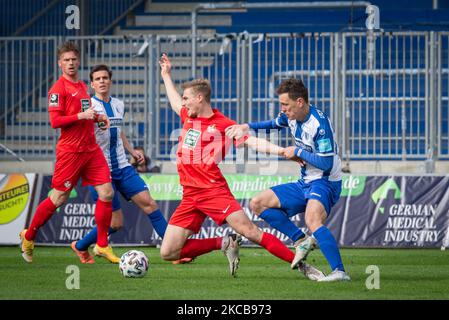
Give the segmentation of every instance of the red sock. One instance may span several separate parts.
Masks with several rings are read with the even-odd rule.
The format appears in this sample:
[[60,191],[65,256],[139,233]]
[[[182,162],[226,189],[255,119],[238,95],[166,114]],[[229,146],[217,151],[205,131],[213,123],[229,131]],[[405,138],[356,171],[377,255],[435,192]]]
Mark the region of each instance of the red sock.
[[279,239],[271,234],[264,232],[261,240],[260,245],[262,246],[272,254],[277,257],[285,261],[290,263],[293,261],[294,257],[295,256],[293,252],[288,249]]
[[31,224],[28,229],[25,235],[25,238],[30,241],[35,239],[38,229],[46,223],[51,217],[57,208],[50,199],[51,198],[47,198],[40,203],[32,220]]
[[221,249],[222,239],[221,237],[217,238],[197,239],[191,239],[187,240],[184,246],[181,251],[180,255],[180,259],[187,257],[192,258],[196,257],[214,250],[218,250]]
[[108,247],[108,231],[110,226],[112,215],[112,201],[107,202],[101,201],[103,200],[98,199],[96,203],[95,214],[95,219],[97,226],[97,245],[100,247]]

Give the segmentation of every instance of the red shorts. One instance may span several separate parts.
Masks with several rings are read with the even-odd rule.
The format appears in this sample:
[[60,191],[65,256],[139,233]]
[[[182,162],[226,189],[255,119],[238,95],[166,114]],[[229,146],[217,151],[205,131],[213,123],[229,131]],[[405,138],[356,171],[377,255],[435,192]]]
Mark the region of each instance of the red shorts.
[[94,186],[103,184],[111,181],[111,174],[107,162],[101,149],[98,147],[97,149],[91,152],[81,152],[77,153],[63,152],[56,152],[56,158],[55,169],[52,181],[52,188],[62,191],[67,191],[73,188],[81,177],[83,186],[90,185]]
[[227,187],[218,187],[220,188],[188,190],[184,187],[184,192],[182,200],[180,204],[170,219],[169,224],[174,225],[191,230],[195,233],[199,232],[202,224],[208,215],[216,224],[221,225],[225,222],[226,217],[232,213],[242,210],[240,205]]

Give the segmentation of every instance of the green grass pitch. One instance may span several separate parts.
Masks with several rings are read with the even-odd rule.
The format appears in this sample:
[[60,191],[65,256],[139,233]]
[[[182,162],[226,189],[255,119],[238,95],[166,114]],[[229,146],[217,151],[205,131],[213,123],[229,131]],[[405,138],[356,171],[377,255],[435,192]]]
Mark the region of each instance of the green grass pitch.
[[[299,272],[291,270],[288,264],[272,256],[262,248],[241,248],[241,265],[235,279],[229,275],[227,260],[221,252],[215,252],[199,257],[191,264],[174,265],[161,259],[157,248],[141,247],[135,248],[144,252],[150,260],[149,272],[144,278],[138,279],[125,278],[119,273],[118,265],[111,264],[101,258],[96,258],[96,263],[92,265],[82,265],[69,247],[37,247],[35,252],[33,264],[26,264],[22,259],[18,247],[0,247],[0,299],[81,299],[85,300],[106,299],[209,300],[254,300],[355,299],[449,299],[449,251],[442,251],[435,249],[342,249],[341,253],[347,270],[352,278],[352,282],[328,283],[319,283],[308,280]],[[80,288],[70,290],[66,288],[66,280],[71,274],[66,272],[66,268],[71,265],[79,266]],[[369,275],[366,268],[370,265],[378,266],[380,273],[380,289],[370,289],[365,286]],[[329,268],[319,249],[309,255],[308,261],[328,274]],[[114,250],[118,256],[132,248],[117,247]]]

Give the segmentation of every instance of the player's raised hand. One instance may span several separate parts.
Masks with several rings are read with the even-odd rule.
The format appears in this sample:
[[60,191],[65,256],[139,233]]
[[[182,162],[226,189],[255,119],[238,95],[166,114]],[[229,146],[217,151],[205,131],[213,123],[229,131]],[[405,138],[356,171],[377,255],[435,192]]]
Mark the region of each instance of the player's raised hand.
[[108,116],[104,114],[99,114],[97,118],[98,124],[101,130],[106,130],[110,128],[110,121]]
[[244,135],[248,133],[249,129],[249,128],[248,124],[243,124],[241,125],[233,125],[226,128],[225,131],[226,136],[231,139],[238,139],[242,137]]
[[159,58],[159,64],[161,68],[161,76],[164,77],[162,76],[170,75],[172,64],[171,66],[171,62],[168,57],[166,53],[163,53],[161,56],[160,60]]

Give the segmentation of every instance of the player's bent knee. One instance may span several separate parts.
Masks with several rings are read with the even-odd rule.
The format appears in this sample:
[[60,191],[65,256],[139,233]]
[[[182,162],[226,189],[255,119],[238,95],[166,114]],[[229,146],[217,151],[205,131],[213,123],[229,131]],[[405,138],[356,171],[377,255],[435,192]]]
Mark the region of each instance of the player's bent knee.
[[161,246],[160,255],[163,260],[170,261],[176,260],[179,258],[179,254],[173,250],[162,247]]
[[249,240],[253,242],[258,243],[261,241],[262,236],[262,232],[256,225],[252,224],[253,225],[246,226],[241,230],[240,234],[247,238]]
[[50,195],[50,199],[55,206],[57,208],[63,205],[67,200],[69,196],[70,192],[70,191],[66,192],[55,192]]

